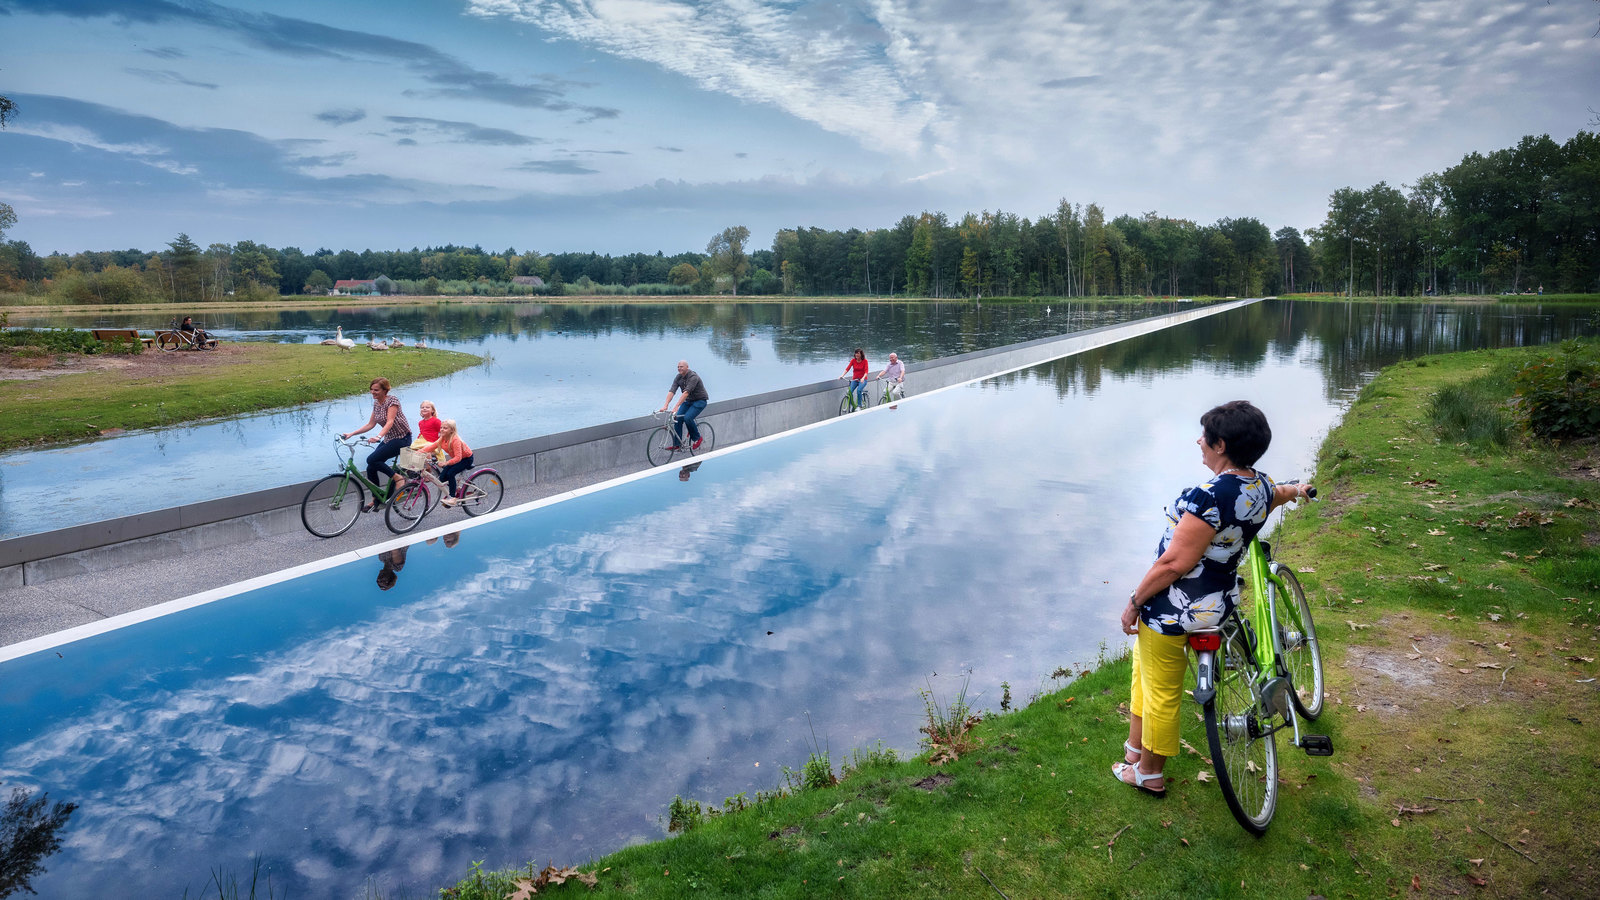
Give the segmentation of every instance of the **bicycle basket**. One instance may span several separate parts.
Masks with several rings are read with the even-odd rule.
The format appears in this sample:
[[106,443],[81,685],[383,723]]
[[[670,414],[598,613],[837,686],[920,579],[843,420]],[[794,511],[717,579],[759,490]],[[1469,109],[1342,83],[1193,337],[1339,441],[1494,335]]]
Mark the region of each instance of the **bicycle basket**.
[[405,447],[400,450],[397,462],[399,468],[414,472],[424,469],[429,456],[409,447]]

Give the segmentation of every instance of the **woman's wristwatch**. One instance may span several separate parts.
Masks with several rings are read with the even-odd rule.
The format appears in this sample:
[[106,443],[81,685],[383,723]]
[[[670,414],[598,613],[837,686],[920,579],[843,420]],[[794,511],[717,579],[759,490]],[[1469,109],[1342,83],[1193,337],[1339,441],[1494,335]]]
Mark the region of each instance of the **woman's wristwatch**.
[[1137,589],[1130,591],[1129,599],[1129,605],[1136,609],[1141,608],[1141,605],[1136,601]]

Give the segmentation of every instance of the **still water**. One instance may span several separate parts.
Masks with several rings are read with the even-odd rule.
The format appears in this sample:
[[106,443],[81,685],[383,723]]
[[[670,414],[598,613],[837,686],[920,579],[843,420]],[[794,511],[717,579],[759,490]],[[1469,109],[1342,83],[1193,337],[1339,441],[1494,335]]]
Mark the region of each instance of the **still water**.
[[[496,304],[389,307],[237,314],[203,323],[227,341],[320,342],[340,326],[351,339],[396,338],[486,356],[488,364],[395,390],[414,422],[420,400],[432,400],[443,417],[456,419],[468,444],[481,447],[638,416],[661,405],[680,358],[688,359],[704,379],[715,401],[838,377],[855,346],[864,348],[875,369],[895,350],[908,363],[1126,321],[1174,309],[1174,304],[1057,304],[1044,305],[844,303],[617,305]],[[371,411],[365,376],[348,397],[281,411],[133,433],[70,446],[0,453],[0,539],[169,507],[263,488],[309,481],[335,468],[330,436],[362,426]],[[167,323],[156,315],[109,314],[12,321],[14,325],[155,329]],[[388,356],[359,347],[351,352],[372,355],[372,377],[382,375]]]
[[1003,680],[1024,700],[1058,667],[1093,660],[1101,642],[1118,643],[1117,612],[1153,553],[1167,501],[1204,475],[1195,441],[1201,411],[1227,399],[1252,398],[1269,414],[1276,440],[1259,467],[1280,480],[1307,474],[1319,439],[1372,370],[1409,352],[1548,334],[1548,325],[1519,320],[1315,305],[1260,304],[1015,374],[881,408],[708,459],[684,480],[670,468],[593,494],[411,545],[402,560],[355,562],[0,665],[0,781],[81,805],[37,888],[43,898],[87,897],[113,879],[130,897],[196,894],[214,866],[246,873],[252,855],[295,896],[354,897],[369,876],[388,894],[426,895],[482,858],[490,867],[533,860],[573,863],[665,833],[661,819],[674,794],[709,800],[781,786],[781,766],[800,767],[814,735],[838,759],[877,740],[914,752],[924,687],[947,702],[970,672],[973,706],[996,709]]

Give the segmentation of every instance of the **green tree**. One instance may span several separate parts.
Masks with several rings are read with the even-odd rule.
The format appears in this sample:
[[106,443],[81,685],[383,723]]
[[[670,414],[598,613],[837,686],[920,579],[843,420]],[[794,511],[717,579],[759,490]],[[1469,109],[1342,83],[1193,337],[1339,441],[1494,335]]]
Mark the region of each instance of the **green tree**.
[[164,260],[168,273],[169,298],[174,302],[193,302],[201,299],[203,257],[199,246],[192,241],[186,233],[181,233],[176,239],[168,244],[169,251]]
[[700,278],[700,273],[694,265],[684,262],[673,266],[668,272],[668,281],[674,285],[685,286],[695,284]]
[[14,102],[4,96],[0,96],[0,128],[3,128],[8,120],[15,115],[16,108]]
[[303,284],[302,293],[309,294],[324,294],[333,288],[334,281],[327,273],[320,269],[313,269]]
[[738,281],[749,271],[749,260],[745,250],[745,244],[749,237],[749,229],[743,225],[726,228],[708,242],[706,251],[709,257],[705,267],[710,273],[730,276],[733,294],[737,296]]
[[276,254],[268,247],[249,241],[242,241],[234,246],[232,257],[232,270],[235,277],[250,283],[278,292],[281,279],[276,266]]
[[4,239],[5,232],[16,224],[17,217],[13,208],[6,203],[0,202],[0,240]]

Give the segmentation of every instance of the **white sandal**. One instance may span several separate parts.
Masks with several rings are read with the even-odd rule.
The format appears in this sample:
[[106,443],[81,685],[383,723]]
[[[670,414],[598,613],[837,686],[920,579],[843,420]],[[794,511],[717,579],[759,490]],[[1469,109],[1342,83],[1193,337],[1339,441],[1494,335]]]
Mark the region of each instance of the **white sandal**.
[[[1142,749],[1131,744],[1131,742],[1125,741],[1124,743],[1124,747],[1127,752],[1142,757]],[[1127,762],[1126,758],[1124,761]]]
[[[1164,779],[1164,773],[1142,773],[1132,764],[1124,762],[1113,766],[1112,771],[1115,778],[1123,784],[1132,786],[1140,791],[1158,798],[1165,798],[1167,793],[1164,783],[1162,789],[1156,789],[1145,786],[1147,782],[1159,779]],[[1128,769],[1132,769],[1134,781],[1130,782],[1122,778],[1122,772]]]

